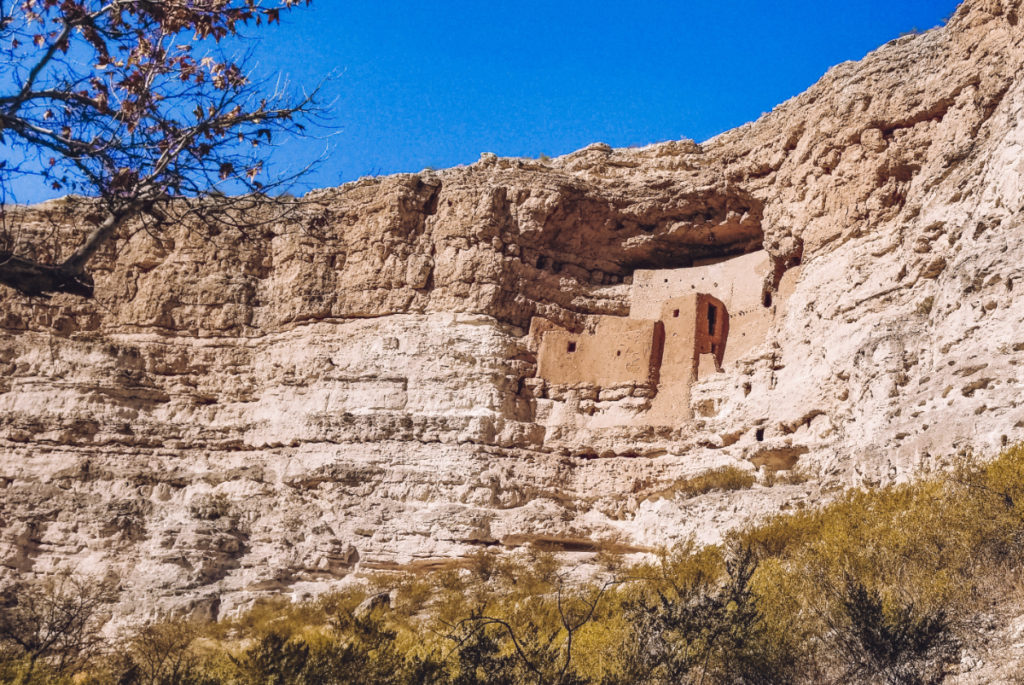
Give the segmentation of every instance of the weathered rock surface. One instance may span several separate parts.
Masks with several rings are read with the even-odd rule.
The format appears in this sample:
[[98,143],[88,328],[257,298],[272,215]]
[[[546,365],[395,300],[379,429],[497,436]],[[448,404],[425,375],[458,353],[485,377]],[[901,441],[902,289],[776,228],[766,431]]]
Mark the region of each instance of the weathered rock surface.
[[[946,27],[889,43],[859,62],[835,66],[817,85],[756,121],[700,145],[684,140],[619,151],[599,144],[548,162],[487,156],[469,167],[367,180],[309,194],[301,210],[246,236],[227,230],[213,236],[179,225],[158,241],[143,231],[121,237],[96,264],[96,302],[61,296],[44,302],[0,292],[0,577],[11,578],[68,567],[122,577],[124,613],[140,619],[167,608],[216,614],[269,591],[316,592],[359,570],[441,564],[484,546],[542,541],[570,552],[646,550],[694,535],[706,540],[752,518],[821,501],[840,488],[910,478],[959,450],[990,452],[1024,437],[1024,231],[1024,31],[1021,0],[968,0]],[[538,417],[536,346],[527,333],[534,316],[580,331],[597,315],[627,315],[634,270],[681,267],[763,248],[779,265],[800,256],[800,279],[764,341],[692,388],[693,421],[664,426],[589,426],[587,416],[644,399],[631,390],[562,402],[556,423]],[[653,496],[681,477],[722,464],[801,468],[811,481],[683,500]],[[49,223],[67,232],[82,221],[67,202],[9,211],[37,251],[49,250]]]

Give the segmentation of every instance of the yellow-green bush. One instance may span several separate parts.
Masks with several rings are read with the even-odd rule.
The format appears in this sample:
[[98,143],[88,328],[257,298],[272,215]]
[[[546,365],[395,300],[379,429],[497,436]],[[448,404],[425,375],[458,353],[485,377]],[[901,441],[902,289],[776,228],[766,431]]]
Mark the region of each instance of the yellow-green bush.
[[[988,464],[965,459],[953,471],[912,484],[848,492],[824,508],[781,515],[729,535],[722,545],[682,544],[645,563],[617,569],[599,579],[569,581],[554,555],[536,550],[514,555],[479,552],[459,568],[415,575],[381,574],[366,585],[299,604],[280,599],[262,602],[241,616],[205,626],[169,621],[129,635],[99,658],[70,653],[67,669],[45,652],[29,670],[25,654],[11,638],[15,613],[0,609],[0,678],[6,682],[155,683],[460,683],[556,683],[797,682],[882,679],[894,683],[923,682],[957,654],[957,625],[986,602],[1009,591],[1006,578],[1021,566],[1024,549],[1024,447],[1013,447]],[[713,472],[677,488],[683,494],[750,486],[751,474]]]

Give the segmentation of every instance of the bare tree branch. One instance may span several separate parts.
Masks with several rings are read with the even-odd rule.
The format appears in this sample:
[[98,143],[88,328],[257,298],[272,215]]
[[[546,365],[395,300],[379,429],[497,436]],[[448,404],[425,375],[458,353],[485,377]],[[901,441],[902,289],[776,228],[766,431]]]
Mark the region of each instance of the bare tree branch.
[[276,136],[303,133],[309,123],[318,124],[320,87],[295,98],[279,85],[269,88],[245,72],[252,53],[225,57],[221,41],[241,37],[243,28],[278,22],[281,13],[311,0],[165,0],[159,3],[130,0],[23,0],[13,7],[0,2],[0,67],[10,71],[14,92],[0,95],[0,142],[23,157],[11,170],[0,168],[0,186],[6,199],[13,173],[36,176],[54,190],[64,190],[96,198],[103,213],[99,221],[63,257],[44,263],[18,248],[7,225],[0,226],[0,282],[30,296],[62,292],[90,298],[94,284],[86,269],[94,255],[130,221],[145,214],[152,219],[149,231],[159,231],[171,208],[187,207],[194,217],[200,207],[204,226],[224,216],[237,217],[238,202],[221,200],[229,193],[266,201],[295,175],[270,176],[265,165]]

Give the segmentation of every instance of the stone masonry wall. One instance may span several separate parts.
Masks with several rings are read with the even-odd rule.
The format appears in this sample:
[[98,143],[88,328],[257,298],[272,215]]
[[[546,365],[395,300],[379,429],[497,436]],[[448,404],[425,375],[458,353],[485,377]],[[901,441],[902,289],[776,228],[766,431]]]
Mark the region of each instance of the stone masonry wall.
[[[370,569],[417,569],[455,564],[479,549],[509,550],[535,539],[580,562],[605,548],[638,553],[692,537],[712,541],[749,520],[823,502],[843,488],[897,482],[943,466],[958,451],[987,455],[1024,438],[1024,165],[1024,7],[1021,0],[967,0],[944,28],[895,40],[857,61],[835,66],[812,88],[749,124],[700,144],[685,139],[618,151],[600,143],[550,161],[483,157],[467,167],[370,179],[308,194],[293,214],[277,217],[266,207],[261,231],[211,235],[198,226],[176,225],[159,237],[128,229],[97,258],[95,301],[60,296],[43,302],[0,291],[0,583],[67,570],[122,579],[118,616],[144,620],[166,610],[226,613],[268,594],[306,595],[327,591]],[[630,313],[631,291],[643,274],[763,251],[770,257],[773,303],[764,315],[758,279],[743,284],[744,303],[707,287],[728,309],[731,327],[722,372],[699,375],[690,387],[691,420],[645,423],[656,400],[644,385],[563,387],[554,398],[537,375],[537,349],[525,330],[536,316],[577,334],[601,316],[647,318]],[[31,251],[55,254],[88,227],[88,213],[72,198],[32,208],[5,208],[5,225],[17,227]],[[675,481],[721,465],[753,468],[802,468],[808,481],[684,499],[672,494]]]

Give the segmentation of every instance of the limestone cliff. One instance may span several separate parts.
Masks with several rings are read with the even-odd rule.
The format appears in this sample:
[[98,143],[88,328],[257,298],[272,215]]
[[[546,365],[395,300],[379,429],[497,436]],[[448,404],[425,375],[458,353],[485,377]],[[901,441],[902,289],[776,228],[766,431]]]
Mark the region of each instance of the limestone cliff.
[[[967,0],[946,27],[891,42],[857,62],[835,66],[817,85],[756,121],[700,145],[685,140],[617,151],[599,143],[552,161],[483,157],[468,167],[366,180],[309,194],[296,212],[269,223],[256,235],[177,226],[158,241],[142,230],[119,238],[96,265],[96,301],[60,296],[45,302],[0,292],[0,581],[70,566],[87,573],[118,573],[125,591],[121,611],[139,618],[168,607],[225,610],[265,592],[316,592],[360,570],[442,564],[483,546],[514,547],[538,538],[568,552],[648,550],[695,534],[707,540],[752,517],[819,502],[841,487],[910,478],[959,450],[991,451],[1024,437],[1021,387],[1024,382],[1024,216],[1024,31],[1021,0]],[[625,389],[546,383],[538,374],[538,349],[545,330],[591,333],[603,318],[632,316],[641,275],[715,264],[764,249],[764,267],[730,285],[769,296],[754,339],[710,373],[697,372],[677,419],[654,408],[660,389],[645,381]],[[810,481],[684,500],[655,496],[680,477],[723,464],[803,469]],[[10,212],[41,252],[82,219],[74,204],[57,202]]]

